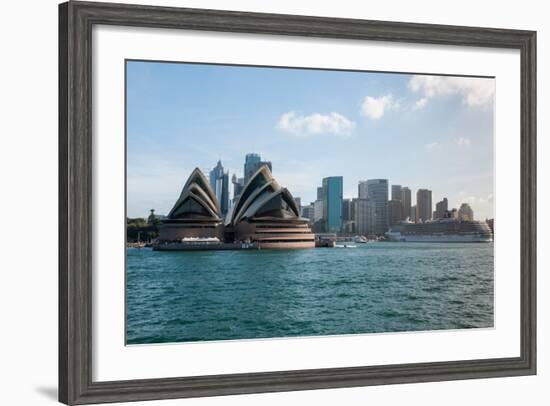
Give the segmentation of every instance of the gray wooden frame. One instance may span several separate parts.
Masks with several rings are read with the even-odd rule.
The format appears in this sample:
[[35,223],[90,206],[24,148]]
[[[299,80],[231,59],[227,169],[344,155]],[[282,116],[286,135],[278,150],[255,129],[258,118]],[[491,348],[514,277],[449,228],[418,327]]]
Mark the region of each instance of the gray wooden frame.
[[[99,3],[70,2],[59,5],[59,401],[68,404],[79,404],[298,390],[525,375],[536,374],[536,32],[528,31],[314,17]],[[307,370],[105,382],[92,382],[91,298],[92,288],[92,206],[91,45],[91,32],[94,24],[217,31],[402,42],[519,49],[521,56],[521,346],[519,358],[509,358]]]

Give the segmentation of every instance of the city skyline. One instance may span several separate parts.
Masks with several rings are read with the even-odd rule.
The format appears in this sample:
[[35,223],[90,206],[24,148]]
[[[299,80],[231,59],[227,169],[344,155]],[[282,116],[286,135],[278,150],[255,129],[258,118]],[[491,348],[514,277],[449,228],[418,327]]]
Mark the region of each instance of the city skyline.
[[[416,191],[423,188],[433,191],[433,203],[448,197],[450,208],[466,202],[472,206],[477,218],[493,218],[493,122],[492,79],[421,76],[399,74],[351,72],[136,62],[128,62],[127,69],[128,217],[144,217],[152,207],[161,215],[168,212],[190,172],[196,167],[211,170],[220,159],[229,176],[243,177],[244,156],[248,153],[259,153],[263,159],[273,162],[273,175],[306,205],[316,200],[317,188],[324,178],[339,176],[343,177],[343,199],[356,197],[359,180],[386,178],[389,186],[400,185],[409,187],[413,196],[411,205],[416,205]],[[285,92],[293,95],[291,99],[283,98]],[[230,199],[234,193],[230,184]]]
[[[455,210],[459,212],[466,205],[472,210],[470,202],[458,202],[454,205],[449,206],[447,197],[443,197],[440,202],[432,202],[431,196],[434,191],[424,188],[418,189],[415,203],[412,207],[415,211],[415,215],[411,216],[411,212],[401,211],[406,205],[407,199],[403,193],[406,189],[410,194],[410,189],[404,185],[391,184],[388,179],[369,179],[358,181],[356,196],[347,197],[341,194],[343,176],[330,176],[322,179],[323,186],[316,187],[316,200],[309,202],[303,202],[300,196],[293,195],[298,207],[305,208],[325,199],[322,194],[327,187],[329,181],[338,180],[338,192],[341,217],[340,228],[342,228],[346,219],[344,205],[345,201],[350,202],[361,200],[383,203],[387,205],[383,210],[388,212],[387,219],[391,217],[391,210],[389,206],[392,202],[399,202],[399,219],[424,222],[423,216],[416,212],[419,200],[417,195],[428,193],[429,199],[425,209],[427,221],[444,218],[445,212]],[[211,171],[209,183],[216,197],[222,213],[227,213],[223,208],[224,206],[217,192],[218,187],[212,179],[220,179],[212,174],[218,172],[224,174],[226,188],[229,184],[229,173],[224,171],[222,163],[219,159],[216,165]],[[230,209],[239,196],[243,187],[247,185],[248,181],[243,184],[239,184],[240,190],[236,193],[234,188],[225,196]],[[254,153],[246,153],[246,159],[251,155],[259,157],[255,170],[249,172],[249,176],[255,173],[261,166],[266,165],[272,171],[272,161],[260,161],[261,155]],[[369,195],[368,186],[374,184],[383,183],[382,188],[377,192],[386,195],[378,198]],[[327,208],[323,206],[322,214],[323,220],[328,221]],[[245,158],[245,178],[237,178],[241,180],[246,178],[246,168],[248,162]],[[399,190],[399,196],[395,196],[395,190]],[[156,211],[153,207],[149,212]],[[387,224],[392,226],[392,221]],[[419,218],[411,218],[417,215]],[[471,220],[475,219],[473,214]],[[492,219],[486,216],[487,220]]]

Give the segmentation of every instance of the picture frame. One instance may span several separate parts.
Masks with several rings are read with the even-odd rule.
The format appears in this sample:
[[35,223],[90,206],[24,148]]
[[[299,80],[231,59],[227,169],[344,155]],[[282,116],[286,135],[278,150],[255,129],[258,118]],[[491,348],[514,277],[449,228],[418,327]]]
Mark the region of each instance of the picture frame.
[[[66,404],[80,404],[194,397],[421,382],[527,375],[536,374],[536,32],[515,30],[286,15],[69,1],[59,5],[59,400]],[[178,29],[251,34],[270,34],[317,38],[463,46],[520,50],[521,128],[520,134],[521,184],[520,357],[354,367],[329,368],[115,381],[94,381],[92,375],[94,351],[92,340],[92,294],[93,284],[92,265],[94,258],[92,247],[92,184],[93,180],[92,159],[92,26],[100,25]]]

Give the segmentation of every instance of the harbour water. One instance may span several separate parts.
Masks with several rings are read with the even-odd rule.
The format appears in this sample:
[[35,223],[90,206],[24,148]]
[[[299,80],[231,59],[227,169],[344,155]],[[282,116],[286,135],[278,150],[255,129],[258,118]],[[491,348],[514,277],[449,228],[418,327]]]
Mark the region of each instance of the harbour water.
[[493,244],[397,243],[356,244],[356,248],[324,248],[297,250],[158,252],[147,248],[127,250],[126,323],[127,344],[136,344],[306,336],[492,327],[494,286]]

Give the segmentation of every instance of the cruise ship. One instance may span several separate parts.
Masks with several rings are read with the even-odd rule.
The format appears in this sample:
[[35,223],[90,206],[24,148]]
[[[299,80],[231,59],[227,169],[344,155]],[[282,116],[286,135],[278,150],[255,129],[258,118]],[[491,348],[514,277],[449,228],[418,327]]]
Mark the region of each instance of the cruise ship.
[[409,223],[405,222],[391,227],[386,236],[390,241],[411,242],[493,242],[493,235],[487,223],[480,221],[467,221],[447,218],[423,223]]

